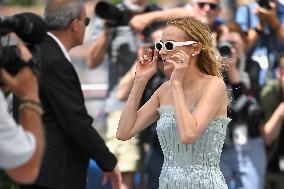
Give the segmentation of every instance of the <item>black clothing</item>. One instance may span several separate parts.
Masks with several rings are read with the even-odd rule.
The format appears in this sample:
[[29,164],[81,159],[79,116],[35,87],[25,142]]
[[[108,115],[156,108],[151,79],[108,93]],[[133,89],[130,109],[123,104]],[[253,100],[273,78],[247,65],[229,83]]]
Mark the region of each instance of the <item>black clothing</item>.
[[116,158],[107,148],[103,140],[97,132],[92,126],[93,121],[92,117],[88,114],[86,109],[79,79],[77,74],[73,66],[64,55],[57,43],[51,37],[47,35],[44,40],[40,45],[42,56],[41,75],[39,85],[40,98],[44,111],[43,120],[46,138],[46,142],[45,151],[39,176],[34,184],[31,188],[38,188],[34,185],[48,188],[57,189],[84,189],[86,184],[87,176],[87,170],[89,158],[93,158],[98,164],[103,171],[109,171],[113,170],[117,162]]

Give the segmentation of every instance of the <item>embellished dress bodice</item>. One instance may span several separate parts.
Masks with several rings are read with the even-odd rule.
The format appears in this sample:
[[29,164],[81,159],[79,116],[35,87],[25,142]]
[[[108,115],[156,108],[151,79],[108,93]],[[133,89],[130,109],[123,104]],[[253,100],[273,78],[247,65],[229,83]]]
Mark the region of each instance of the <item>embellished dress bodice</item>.
[[164,156],[164,161],[159,180],[159,189],[226,189],[228,188],[219,167],[220,157],[226,133],[226,128],[231,119],[223,117],[217,117],[210,122],[208,126],[198,138],[192,144],[181,144],[180,141],[173,110],[173,106],[169,105],[162,105],[157,109],[160,115],[160,118],[157,123],[157,132]]

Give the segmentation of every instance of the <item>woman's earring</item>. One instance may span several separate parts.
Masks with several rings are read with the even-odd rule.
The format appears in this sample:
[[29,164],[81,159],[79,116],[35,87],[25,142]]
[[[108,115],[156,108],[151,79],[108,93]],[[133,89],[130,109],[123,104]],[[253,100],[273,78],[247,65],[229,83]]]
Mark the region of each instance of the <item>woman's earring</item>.
[[192,54],[193,58],[195,55],[196,54]]

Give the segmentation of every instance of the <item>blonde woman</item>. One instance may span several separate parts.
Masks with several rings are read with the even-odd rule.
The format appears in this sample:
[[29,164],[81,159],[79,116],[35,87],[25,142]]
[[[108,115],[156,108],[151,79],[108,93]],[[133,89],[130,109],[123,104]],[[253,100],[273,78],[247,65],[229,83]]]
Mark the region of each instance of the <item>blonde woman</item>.
[[[152,53],[151,49],[141,58],[137,65],[134,84],[121,116],[117,132],[117,138],[121,140],[128,140],[144,129],[154,121],[158,120],[157,129],[159,139],[164,155],[164,162],[159,181],[159,189],[197,189],[202,188],[223,189],[228,188],[219,167],[220,156],[226,132],[226,127],[230,120],[227,116],[227,95],[226,88],[220,73],[220,60],[219,55],[215,48],[214,42],[208,27],[193,17],[175,19],[169,21],[163,33],[160,41],[155,43],[156,50]],[[164,71],[170,75],[170,80],[164,83],[142,107],[138,109],[139,102],[144,89],[147,82],[157,70],[157,57],[158,51],[163,59]]]

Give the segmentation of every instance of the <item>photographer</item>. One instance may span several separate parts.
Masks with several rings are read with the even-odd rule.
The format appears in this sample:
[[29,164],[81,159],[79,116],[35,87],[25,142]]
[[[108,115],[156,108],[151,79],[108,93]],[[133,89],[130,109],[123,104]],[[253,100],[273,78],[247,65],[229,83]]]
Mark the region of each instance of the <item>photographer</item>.
[[284,121],[284,105],[283,101],[284,87],[284,54],[282,53],[279,57],[278,61],[279,71],[279,77],[276,79],[271,81],[265,85],[261,91],[260,98],[260,104],[263,109],[264,113],[263,125],[262,129],[264,138],[267,145],[267,157],[268,161],[266,181],[266,189],[283,189],[284,183],[284,147],[283,149],[284,141],[284,131],[283,127]]
[[[233,22],[231,22],[226,25],[222,25],[217,31],[217,46],[222,56],[224,56],[223,73],[228,90],[228,95],[230,99],[229,110],[228,114],[232,120],[227,128],[227,134],[222,152],[220,164],[221,170],[230,189],[232,188],[255,189],[263,189],[264,185],[264,179],[266,166],[265,151],[264,143],[259,131],[261,111],[257,103],[258,95],[260,89],[257,83],[258,72],[259,68],[257,63],[246,57],[245,52],[246,37],[239,25]],[[224,51],[225,47],[230,50]]]
[[[42,111],[39,100],[38,93],[38,85],[36,76],[32,72],[30,68],[24,67],[13,77],[1,67],[1,78],[5,84],[1,88],[7,88],[12,90],[15,95],[21,99],[21,104],[19,109],[20,121],[21,126],[18,126],[8,112],[6,108],[6,103],[3,95],[3,91],[0,91],[0,166],[14,181],[21,183],[30,183],[34,181],[38,175],[43,151],[44,141],[41,118]],[[28,62],[33,57],[24,45],[18,45],[23,62]]]
[[236,22],[239,23],[243,31],[247,33],[248,39],[247,44],[248,48],[247,51],[252,59],[258,62],[261,68],[260,72],[260,76],[258,80],[259,84],[262,86],[269,80],[275,78],[276,57],[283,51],[284,43],[284,6],[282,1],[276,0],[257,0],[245,5],[239,7],[236,13]]
[[[118,84],[122,77],[126,74],[137,59],[137,51],[140,45],[147,40],[150,35],[150,27],[147,28],[142,32],[138,34],[133,31],[128,22],[132,16],[159,9],[158,6],[154,4],[148,4],[148,0],[124,0],[122,4],[105,6],[100,2],[96,5],[95,10],[96,13],[105,18],[96,17],[94,25],[95,29],[93,38],[95,40],[90,49],[88,61],[87,61],[90,68],[94,68],[101,63],[107,63],[108,67],[108,94],[105,107],[106,119],[106,135],[105,137],[106,143],[110,149],[117,157],[119,166],[122,173],[122,178],[123,188],[130,189],[134,187],[134,177],[136,172],[141,170],[143,165],[143,157],[144,150],[139,137],[134,137],[126,142],[123,142],[116,139],[116,132],[121,112],[126,101],[117,98]],[[107,7],[112,10],[117,10],[115,11],[107,11]],[[101,15],[102,11],[105,15]]]
[[215,38],[215,32],[219,25],[223,23],[221,16],[221,12],[223,11],[223,6],[220,0],[192,0],[187,2],[184,6],[157,11],[139,15],[135,15],[130,21],[130,25],[137,31],[141,31],[147,26],[154,22],[159,21],[166,21],[175,18],[179,18],[184,17],[193,16],[201,20],[201,21],[209,26]]

